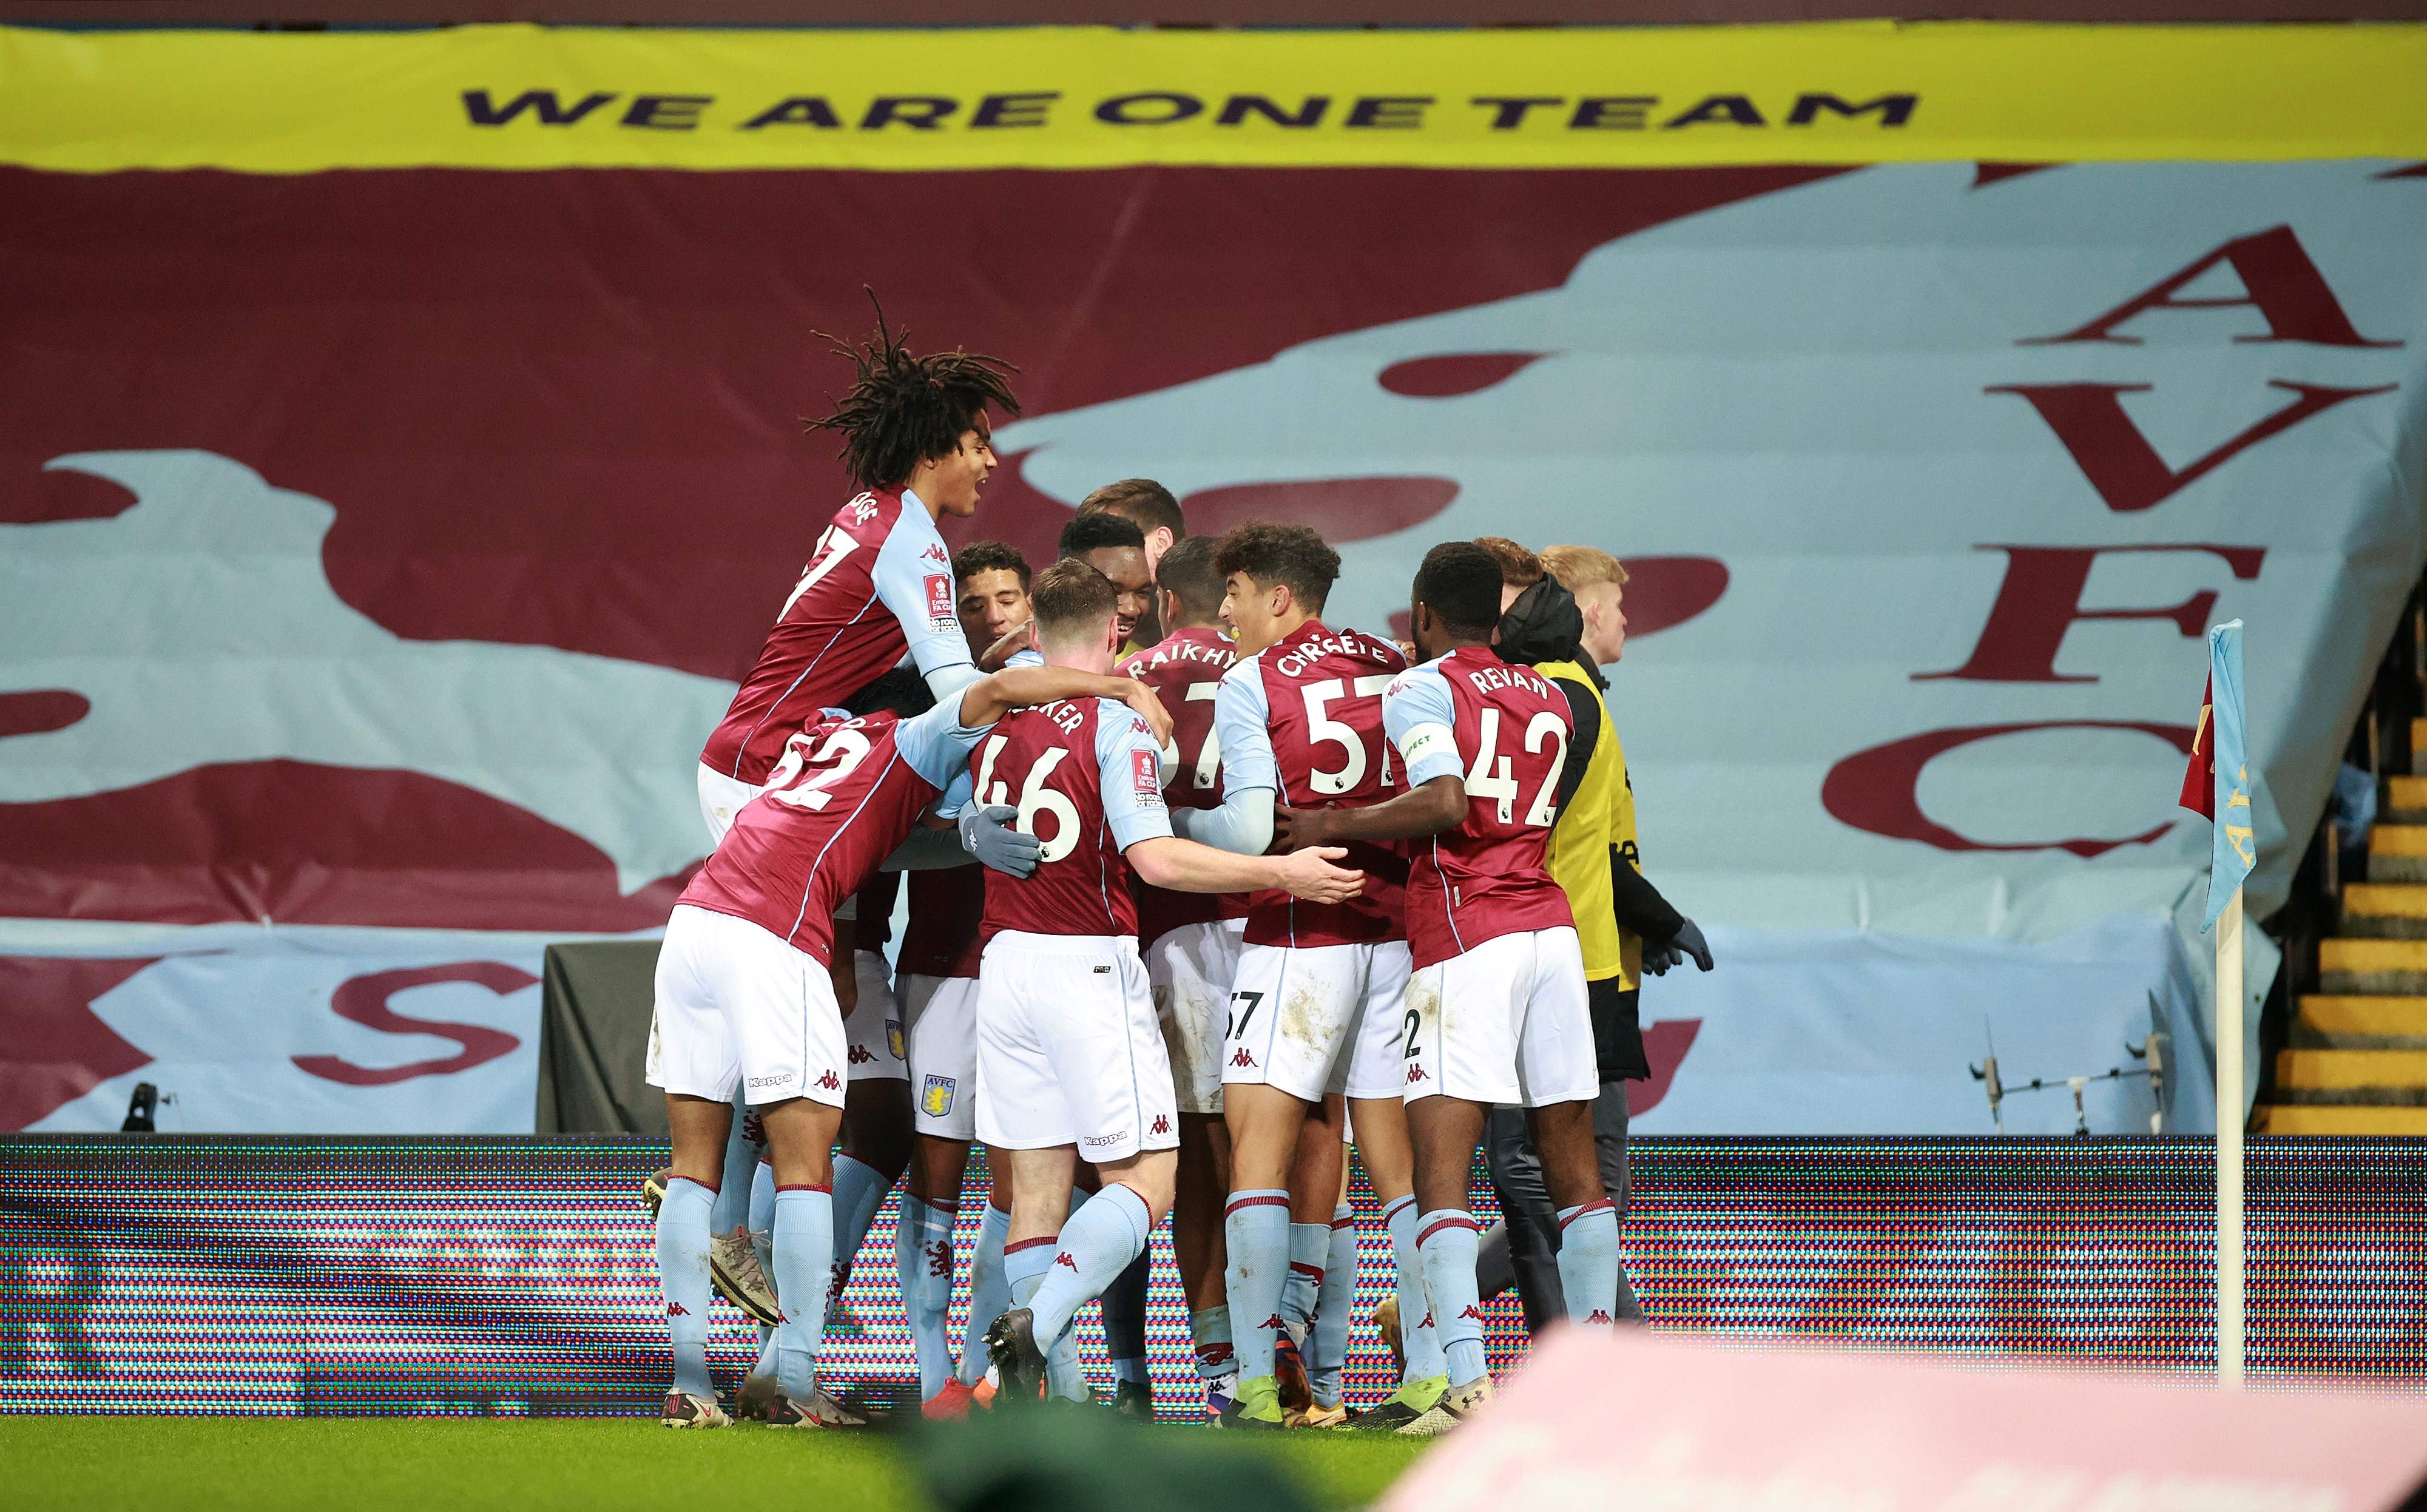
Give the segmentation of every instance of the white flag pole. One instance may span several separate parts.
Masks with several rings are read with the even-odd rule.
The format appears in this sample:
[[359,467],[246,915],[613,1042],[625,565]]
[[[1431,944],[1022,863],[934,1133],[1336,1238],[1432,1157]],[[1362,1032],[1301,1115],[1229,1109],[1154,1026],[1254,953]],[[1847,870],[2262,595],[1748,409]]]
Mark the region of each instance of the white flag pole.
[[2245,1360],[2244,1279],[2243,1045],[2243,890],[2237,885],[2219,918],[2216,935],[2217,1195],[2216,1285],[2218,1381],[2221,1387],[2238,1389],[2242,1385]]

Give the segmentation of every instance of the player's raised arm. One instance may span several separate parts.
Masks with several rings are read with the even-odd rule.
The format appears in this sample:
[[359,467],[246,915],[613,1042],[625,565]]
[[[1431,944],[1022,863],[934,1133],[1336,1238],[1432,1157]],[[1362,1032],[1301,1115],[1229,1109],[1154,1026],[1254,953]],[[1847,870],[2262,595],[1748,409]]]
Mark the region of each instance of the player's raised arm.
[[1067,667],[1035,666],[1004,669],[981,679],[963,692],[959,712],[961,725],[972,729],[994,723],[1012,708],[1036,707],[1067,700],[1099,698],[1122,703],[1146,721],[1158,742],[1169,738],[1173,722],[1153,690],[1135,678],[1116,674],[1099,675]]

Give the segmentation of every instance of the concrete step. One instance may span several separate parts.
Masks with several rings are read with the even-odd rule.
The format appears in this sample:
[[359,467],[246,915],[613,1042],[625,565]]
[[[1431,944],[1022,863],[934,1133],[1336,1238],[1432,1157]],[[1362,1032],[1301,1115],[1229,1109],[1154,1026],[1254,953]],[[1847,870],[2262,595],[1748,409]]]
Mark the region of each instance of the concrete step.
[[2262,1105],[2255,1111],[2252,1131],[2278,1135],[2385,1136],[2427,1136],[2427,1107],[2349,1105]]
[[2276,1064],[2276,1095],[2280,1102],[2419,1106],[2427,1109],[2427,1050],[2291,1049],[2279,1052]]
[[2427,997],[2388,997],[2305,995],[2300,999],[2293,1023],[2289,1026],[2290,1043],[2297,1048],[2336,1049],[2407,1049],[2427,1050]]
[[2427,884],[2399,884],[2370,883],[2351,885],[2342,889],[2342,934],[2358,937],[2427,939]]
[[2427,822],[2427,775],[2391,775],[2386,780],[2386,803],[2379,815],[2379,821],[2391,823],[2413,824]]
[[2368,879],[2371,883],[2427,883],[2427,826],[2381,823],[2370,829]]
[[2372,938],[2337,938],[2321,941],[2319,948],[2320,989],[2328,996],[2381,995],[2427,997],[2427,939]]

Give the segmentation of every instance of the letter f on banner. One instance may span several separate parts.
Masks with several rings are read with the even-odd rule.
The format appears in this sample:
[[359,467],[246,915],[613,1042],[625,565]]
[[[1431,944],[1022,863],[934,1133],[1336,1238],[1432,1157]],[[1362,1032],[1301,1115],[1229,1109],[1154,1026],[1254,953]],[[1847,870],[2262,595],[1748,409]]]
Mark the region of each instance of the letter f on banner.
[[2246,752],[2246,716],[2243,687],[2242,622],[2237,619],[2208,631],[2211,663],[2208,689],[2180,800],[2181,806],[2202,813],[2213,821],[2211,877],[2204,929],[2213,929],[2226,902],[2255,868],[2255,830]]

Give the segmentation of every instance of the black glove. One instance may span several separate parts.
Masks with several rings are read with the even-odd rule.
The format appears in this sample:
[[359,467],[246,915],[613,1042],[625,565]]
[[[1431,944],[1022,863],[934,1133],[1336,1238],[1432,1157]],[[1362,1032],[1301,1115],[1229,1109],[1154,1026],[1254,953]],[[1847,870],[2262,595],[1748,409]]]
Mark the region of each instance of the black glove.
[[1709,946],[1699,927],[1689,918],[1682,919],[1678,930],[1667,948],[1681,958],[1691,957],[1701,971],[1707,972],[1713,968],[1714,961]]
[[1040,840],[1011,827],[1018,817],[1017,808],[1003,805],[969,810],[960,817],[959,829],[963,846],[983,864],[1015,878],[1026,878],[1035,870],[1042,848]]
[[1641,954],[1641,971],[1653,976],[1663,976],[1668,970],[1681,963],[1683,957],[1671,945],[1644,946]]

